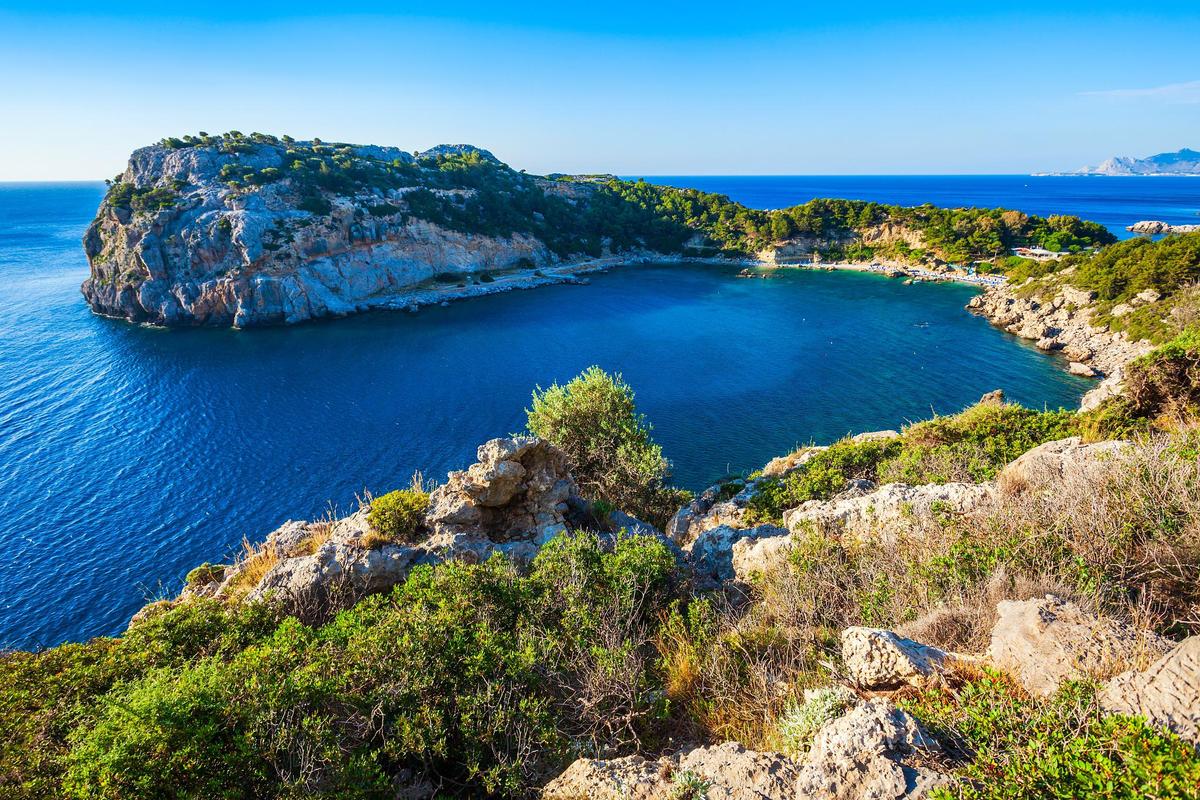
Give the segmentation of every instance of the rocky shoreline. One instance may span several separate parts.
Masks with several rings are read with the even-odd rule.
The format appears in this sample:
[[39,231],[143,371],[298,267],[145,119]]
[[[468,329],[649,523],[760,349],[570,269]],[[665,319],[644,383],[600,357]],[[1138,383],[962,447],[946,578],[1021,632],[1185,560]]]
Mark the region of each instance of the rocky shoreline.
[[1082,397],[1081,410],[1097,408],[1105,399],[1122,393],[1125,367],[1128,363],[1153,349],[1151,342],[1131,340],[1124,332],[1110,330],[1107,326],[1096,327],[1092,323],[1094,293],[1069,286],[1061,286],[1050,299],[1020,296],[1018,288],[1007,284],[993,287],[973,298],[966,306],[969,310],[986,318],[995,326],[1021,338],[1033,341],[1040,350],[1059,354],[1068,360],[1068,370],[1073,374],[1097,379],[1101,382]]

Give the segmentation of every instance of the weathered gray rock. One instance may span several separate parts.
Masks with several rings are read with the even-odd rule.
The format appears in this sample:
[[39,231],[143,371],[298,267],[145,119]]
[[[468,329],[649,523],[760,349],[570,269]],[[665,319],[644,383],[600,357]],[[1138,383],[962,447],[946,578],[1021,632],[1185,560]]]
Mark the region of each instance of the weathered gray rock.
[[937,787],[951,783],[953,778],[915,763],[921,755],[940,751],[940,745],[924,731],[915,719],[886,700],[875,698],[861,703],[854,709],[824,726],[814,740],[808,763],[804,766],[796,787],[796,798],[820,800],[893,800],[897,798],[921,798]]
[[[688,545],[704,532],[721,526],[742,527],[747,514],[746,503],[754,490],[754,483],[737,480],[711,486],[677,512],[667,524],[665,535],[682,547]],[[727,499],[719,499],[729,494],[731,484],[737,493]]]
[[1094,368],[1086,364],[1076,361],[1071,361],[1068,366],[1068,370],[1071,374],[1083,377],[1096,377],[1098,373]]
[[[529,562],[546,541],[567,528],[566,515],[576,490],[564,453],[543,440],[527,437],[491,440],[477,449],[479,461],[463,471],[450,473],[447,483],[432,492],[424,527],[428,536],[414,543],[388,543],[370,547],[369,506],[340,519],[310,523],[289,521],[268,536],[257,556],[225,570],[219,585],[203,591],[218,597],[244,597],[249,600],[272,599],[296,610],[347,603],[364,594],[383,591],[404,581],[414,565],[456,560],[478,563],[499,552],[518,562]],[[247,585],[248,570],[265,564],[270,568],[251,585]]]
[[876,690],[897,688],[903,685],[921,686],[929,679],[939,674],[954,660],[953,656],[937,648],[924,645],[886,630],[856,626],[845,629],[841,635],[842,663],[848,677],[861,688]]
[[1125,669],[1130,665],[1156,658],[1171,648],[1171,642],[1151,633],[1137,630],[1116,621],[1086,613],[1074,604],[1051,595],[1041,599],[1000,602],[997,607],[999,617],[993,629],[988,656],[995,666],[1013,674],[1030,693],[1045,696],[1053,693],[1063,681],[1087,677],[1103,678]]
[[973,512],[993,495],[992,484],[970,484],[958,483],[915,485],[895,483],[881,486],[873,491],[855,493],[828,501],[809,501],[796,508],[783,512],[783,522],[789,530],[796,532],[812,529],[857,540],[896,541],[902,534],[917,530],[922,522],[928,521],[935,513],[962,514]]
[[828,448],[824,446],[813,445],[796,450],[787,455],[774,458],[765,465],[762,470],[762,475],[767,478],[780,477],[807,463],[817,454]]
[[749,750],[736,742],[727,742],[717,746],[697,748],[681,756],[678,763],[678,771],[691,773],[712,784],[707,793],[708,800],[769,800],[792,797],[799,774],[799,765],[782,754]]
[[1075,478],[1095,482],[1122,452],[1128,448],[1129,442],[1115,440],[1086,444],[1077,436],[1045,443],[1028,451],[1003,468],[997,478],[997,485],[1005,492],[1019,492],[1028,489],[1043,489],[1053,491],[1065,480]]
[[736,528],[723,525],[705,531],[683,548],[691,563],[696,580],[702,585],[713,585],[739,577],[734,567],[734,549],[738,544],[759,540],[777,538],[787,539],[791,536],[787,530],[773,525],[761,525],[749,528]]
[[1101,707],[1107,712],[1145,717],[1152,725],[1171,730],[1200,747],[1200,636],[1192,636],[1185,640],[1144,671],[1129,671],[1117,676],[1107,683],[1099,695]]
[[774,800],[794,798],[799,765],[781,754],[751,751],[734,741],[719,745],[695,748],[653,761],[637,756],[615,759],[578,759],[542,790],[542,800],[672,800],[678,797],[681,778],[690,777],[708,784],[705,800]]
[[565,455],[550,443],[531,437],[492,440],[477,448],[478,462],[464,471],[450,473],[447,482],[431,493],[428,523],[436,534],[451,536],[464,533],[480,535],[497,542],[519,539],[544,541],[564,529],[568,498],[578,493]]
[[659,800],[669,797],[672,785],[669,778],[671,765],[667,760],[648,760],[639,755],[613,759],[577,759],[561,774],[544,787],[541,794],[542,800]]

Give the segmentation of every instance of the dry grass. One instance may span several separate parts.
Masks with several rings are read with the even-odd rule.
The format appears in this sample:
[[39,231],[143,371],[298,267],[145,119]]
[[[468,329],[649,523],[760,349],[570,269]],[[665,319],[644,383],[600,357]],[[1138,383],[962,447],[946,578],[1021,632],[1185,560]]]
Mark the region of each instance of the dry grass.
[[[840,630],[852,625],[883,627],[928,644],[964,653],[981,653],[988,647],[998,602],[1056,594],[1092,612],[1177,636],[1200,630],[1200,463],[1187,439],[1163,437],[1141,441],[1093,470],[1069,472],[1063,480],[1001,495],[974,515],[908,520],[911,529],[893,542],[858,545],[815,532],[796,536],[789,559],[760,576],[746,595],[727,594],[703,603],[694,603],[687,619],[677,615],[663,627],[657,643],[669,699],[698,726],[699,734],[717,740],[736,739],[751,747],[771,747],[778,718],[811,686],[826,685],[838,675]],[[1158,653],[1149,647],[1145,653],[1111,666],[1111,671],[1145,667]]]
[[224,595],[231,601],[239,601],[252,591],[279,561],[279,556],[274,547],[262,546],[257,547],[244,538],[242,544],[242,555],[233,568],[233,576],[225,588]]

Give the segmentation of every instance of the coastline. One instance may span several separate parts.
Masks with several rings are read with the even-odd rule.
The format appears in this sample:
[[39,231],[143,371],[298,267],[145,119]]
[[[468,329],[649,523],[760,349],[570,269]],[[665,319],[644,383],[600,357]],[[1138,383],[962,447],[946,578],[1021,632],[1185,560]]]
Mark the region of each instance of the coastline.
[[818,271],[839,271],[862,272],[918,282],[956,282],[983,288],[1001,287],[1006,279],[1002,276],[943,273],[909,265],[872,263],[868,264],[845,262],[814,265],[807,264],[781,265],[754,258],[737,259],[649,253],[638,253],[624,256],[610,256],[563,263],[526,272],[495,276],[492,282],[434,287],[414,288],[367,300],[360,310],[406,310],[414,313],[422,307],[446,304],[453,301],[551,285],[587,282],[586,275],[639,264],[662,263],[700,263],[768,270],[799,269]]

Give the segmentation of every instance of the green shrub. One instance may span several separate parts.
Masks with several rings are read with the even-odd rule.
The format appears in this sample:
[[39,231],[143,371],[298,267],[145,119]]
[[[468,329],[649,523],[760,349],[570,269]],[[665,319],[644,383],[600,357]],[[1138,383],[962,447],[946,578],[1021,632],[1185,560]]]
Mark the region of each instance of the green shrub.
[[852,693],[841,687],[827,687],[813,691],[801,704],[792,703],[776,722],[776,734],[780,749],[785,753],[794,757],[802,757],[810,748],[813,738],[824,725],[840,716],[850,705],[854,698]]
[[226,569],[225,565],[216,565],[206,562],[186,573],[185,583],[190,586],[203,586],[221,580],[224,576]]
[[1195,798],[1200,796],[1200,761],[1191,745],[1172,734],[1154,730],[1141,719],[1100,713],[1092,685],[1068,684],[1046,702],[1028,697],[1007,678],[989,671],[956,690],[936,689],[903,704],[943,743],[953,743],[971,758],[961,772],[964,780],[949,789],[938,789],[933,797],[979,800],[1032,800],[1044,798],[1133,800],[1143,798]]
[[661,527],[687,498],[687,494],[667,486],[671,467],[651,438],[651,427],[635,407],[633,389],[617,375],[610,375],[594,365],[563,386],[556,384],[534,392],[531,408],[527,410],[527,425],[531,433],[556,445],[566,454],[582,494],[592,500],[601,500]]
[[403,489],[390,492],[380,497],[372,499],[367,519],[374,533],[379,535],[370,542],[364,542],[365,546],[371,547],[386,543],[411,543],[417,540],[430,500],[429,493],[415,489]]
[[1164,415],[1185,419],[1200,413],[1200,326],[1186,330],[1170,341],[1144,356],[1132,362],[1127,368],[1126,385],[1131,404],[1138,416],[1153,417]]

